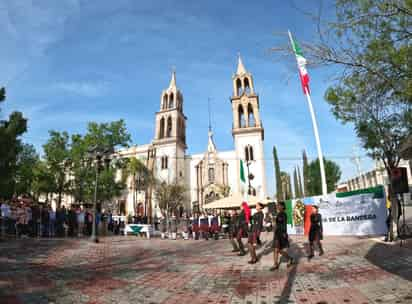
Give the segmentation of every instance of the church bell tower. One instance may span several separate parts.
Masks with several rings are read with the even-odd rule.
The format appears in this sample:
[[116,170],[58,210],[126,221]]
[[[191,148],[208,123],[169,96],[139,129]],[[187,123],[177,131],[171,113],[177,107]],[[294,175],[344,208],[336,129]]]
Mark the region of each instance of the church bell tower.
[[160,100],[160,109],[156,114],[156,123],[155,134],[153,144],[156,154],[156,160],[155,169],[161,180],[170,183],[180,183],[184,181],[185,168],[184,167],[184,160],[186,148],[186,117],[183,112],[183,96],[176,84],[176,74],[173,70],[170,82],[169,87],[162,92]]
[[[249,193],[256,196],[261,199],[264,199],[266,195],[266,180],[265,171],[264,148],[264,128],[260,116],[259,97],[255,91],[253,78],[252,74],[247,71],[239,54],[238,61],[237,72],[232,76],[233,84],[233,93],[231,98],[233,117],[233,124],[232,133],[234,141],[237,159],[243,160],[245,165],[245,170],[249,170],[254,179],[250,178],[250,186]],[[238,168],[239,179],[240,181],[240,171]],[[238,185],[238,191],[240,191],[240,185]],[[245,181],[249,184],[249,180]]]

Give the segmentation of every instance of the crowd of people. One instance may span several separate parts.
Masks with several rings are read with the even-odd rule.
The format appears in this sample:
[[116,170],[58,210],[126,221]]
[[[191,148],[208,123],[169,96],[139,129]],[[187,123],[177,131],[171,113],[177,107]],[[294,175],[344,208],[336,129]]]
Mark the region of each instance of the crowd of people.
[[[14,200],[0,202],[0,231],[2,235],[14,235],[19,238],[34,237],[72,237],[91,236],[93,228],[93,211],[92,207],[73,205],[68,209],[64,206],[53,209],[50,205],[37,203],[22,199],[14,199]],[[105,235],[110,232],[113,234],[120,234],[125,225],[124,221],[114,220],[111,212],[97,211],[96,215],[96,219],[97,234]]]
[[[249,263],[253,264],[259,261],[255,249],[261,245],[260,236],[263,231],[273,232],[274,265],[271,270],[279,269],[279,257],[284,256],[288,261],[288,265],[293,265],[295,260],[288,254],[289,240],[287,229],[287,216],[284,202],[277,202],[276,213],[263,212],[263,204],[257,203],[254,214],[247,204],[243,202],[238,210],[219,212],[198,212],[191,215],[184,213],[179,217],[174,214],[166,217],[163,213],[159,218],[153,219],[154,227],[160,231],[161,238],[175,240],[181,236],[182,239],[204,240],[225,238],[229,240],[234,252],[241,256],[247,255],[243,238],[248,240],[248,251],[251,258]],[[10,202],[0,202],[0,215],[1,233],[20,237],[72,237],[91,236],[93,227],[93,213],[92,208],[73,205],[69,208],[63,206],[53,210],[50,205],[35,203],[23,200],[14,200]],[[126,223],[146,224],[150,221],[146,216],[124,217],[117,217],[103,210],[96,213],[96,233],[103,235],[109,234],[114,235],[124,234]],[[315,246],[318,247],[320,256],[324,253],[321,241],[323,237],[322,219],[317,206],[313,206],[310,218],[311,224],[309,234],[309,259],[313,258]]]

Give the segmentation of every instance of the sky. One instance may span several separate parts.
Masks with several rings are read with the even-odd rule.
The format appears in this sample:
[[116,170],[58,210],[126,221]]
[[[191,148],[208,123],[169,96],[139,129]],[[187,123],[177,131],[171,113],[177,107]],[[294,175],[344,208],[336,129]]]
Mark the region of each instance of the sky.
[[[207,98],[211,98],[213,128],[217,150],[233,150],[231,105],[232,75],[236,70],[237,54],[240,53],[246,68],[254,77],[255,91],[259,94],[261,117],[265,130],[265,155],[269,194],[274,193],[272,146],[277,146],[281,169],[291,173],[294,167],[301,164],[302,149],[306,149],[309,159],[315,159],[317,155],[311,120],[305,97],[302,91],[293,57],[281,59],[270,51],[272,47],[289,42],[286,33],[289,28],[297,40],[311,41],[316,35],[316,26],[288,1],[272,0],[251,1],[237,0],[182,1],[126,0],[107,1],[59,0],[1,0],[0,5],[0,86],[6,86],[7,98],[0,114],[4,116],[15,110],[22,111],[28,119],[28,131],[23,138],[25,142],[32,143],[41,154],[42,145],[47,141],[49,130],[67,131],[71,133],[84,133],[88,121],[105,122],[124,119],[134,144],[147,144],[154,138],[155,112],[159,110],[161,92],[168,86],[172,69],[176,69],[177,84],[184,96],[184,112],[187,117],[187,134],[188,154],[203,153],[207,147],[208,113]],[[317,117],[324,156],[338,163],[342,171],[342,181],[358,174],[351,158],[356,150],[359,156],[365,155],[351,125],[343,125],[335,119],[323,97],[326,89],[333,84],[332,78],[340,71],[336,69],[309,69],[312,97]],[[317,1],[294,0],[308,10],[317,10]],[[326,1],[323,7],[325,16],[333,16],[334,10],[333,3]],[[372,168],[374,162],[362,156],[361,169],[365,171]]]

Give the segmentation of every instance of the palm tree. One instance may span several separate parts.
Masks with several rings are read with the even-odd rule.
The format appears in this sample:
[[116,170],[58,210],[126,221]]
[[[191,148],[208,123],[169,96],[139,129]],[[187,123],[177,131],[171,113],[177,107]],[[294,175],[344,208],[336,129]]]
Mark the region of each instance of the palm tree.
[[[147,194],[147,190],[150,186],[154,184],[154,179],[152,174],[144,164],[142,161],[136,158],[130,158],[127,163],[126,168],[126,177],[131,176],[132,178],[133,201],[133,205],[135,214],[137,214],[137,191],[145,191],[145,204],[146,202]],[[147,210],[145,207],[145,211]]]

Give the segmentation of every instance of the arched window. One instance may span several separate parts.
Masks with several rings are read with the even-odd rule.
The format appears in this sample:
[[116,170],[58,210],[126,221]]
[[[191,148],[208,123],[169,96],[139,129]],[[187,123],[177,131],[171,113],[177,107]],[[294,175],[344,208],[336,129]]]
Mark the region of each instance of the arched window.
[[165,121],[164,118],[161,118],[160,122],[159,131],[159,139],[165,138],[164,137],[165,125]]
[[238,111],[239,119],[239,125],[241,128],[246,127],[246,124],[245,117],[242,105],[239,105]]
[[249,157],[250,159],[248,160],[253,161],[254,159],[254,154],[253,147],[251,146],[249,146]]
[[253,108],[252,108],[251,104],[248,104],[248,123],[249,127],[255,127],[256,125],[255,117],[253,112]]
[[168,168],[168,157],[166,156],[162,156],[161,159],[161,169],[163,170]]
[[168,99],[167,101],[167,97],[166,93],[163,97],[162,109],[165,110],[166,109],[168,104],[167,105]]
[[169,109],[175,108],[174,107],[174,95],[172,92],[169,97]]
[[254,154],[253,147],[249,145],[248,144],[245,148],[245,157],[246,161],[253,161],[254,159]]
[[246,94],[250,94],[250,86],[249,79],[246,77],[244,80],[244,84],[245,92]]
[[172,135],[172,118],[170,117],[168,117],[167,124],[167,128],[166,137],[171,137]]
[[215,172],[214,167],[210,167],[208,170],[208,177],[209,183],[214,183],[215,177]]
[[242,93],[242,84],[240,79],[237,79],[236,82],[236,92],[237,96],[240,96]]

